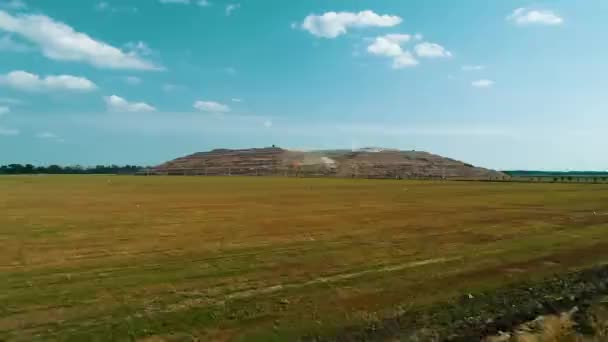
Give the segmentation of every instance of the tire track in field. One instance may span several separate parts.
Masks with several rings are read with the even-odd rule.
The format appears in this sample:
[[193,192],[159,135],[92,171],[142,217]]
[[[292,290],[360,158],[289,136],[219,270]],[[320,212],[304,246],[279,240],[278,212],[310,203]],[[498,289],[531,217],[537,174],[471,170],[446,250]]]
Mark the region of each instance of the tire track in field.
[[197,306],[206,305],[220,305],[229,300],[241,299],[245,299],[261,295],[271,294],[285,290],[302,288],[308,286],[331,283],[358,278],[371,274],[393,272],[427,265],[443,263],[454,261],[462,259],[462,257],[451,257],[449,258],[438,258],[428,259],[370,269],[357,272],[342,273],[329,276],[324,276],[303,282],[280,284],[264,287],[237,291],[223,296],[223,299],[208,298],[202,298],[188,299],[181,302],[169,305],[163,312],[172,312]]

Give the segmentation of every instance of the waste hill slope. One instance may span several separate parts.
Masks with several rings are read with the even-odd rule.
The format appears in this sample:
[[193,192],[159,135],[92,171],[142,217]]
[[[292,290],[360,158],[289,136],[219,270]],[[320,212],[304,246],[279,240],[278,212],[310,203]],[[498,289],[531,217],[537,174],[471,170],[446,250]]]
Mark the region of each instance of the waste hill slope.
[[509,177],[501,172],[478,167],[459,161],[426,152],[375,148],[367,148],[353,151],[349,150],[331,150],[303,151],[289,150],[276,147],[231,150],[227,149],[217,149],[207,152],[200,152],[172,160],[153,168],[149,171],[156,174],[183,175],[253,175],[315,176],[370,178],[424,178],[467,179],[503,179]]

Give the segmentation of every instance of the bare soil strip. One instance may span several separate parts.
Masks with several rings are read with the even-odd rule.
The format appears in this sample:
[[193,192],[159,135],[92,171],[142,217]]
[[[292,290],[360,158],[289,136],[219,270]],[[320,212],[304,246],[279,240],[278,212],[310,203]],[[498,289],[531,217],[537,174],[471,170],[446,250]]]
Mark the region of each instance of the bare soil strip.
[[345,328],[334,336],[308,336],[303,339],[309,341],[381,341],[390,340],[413,341],[453,341],[460,342],[485,340],[491,336],[504,335],[505,332],[516,331],[521,325],[534,320],[543,315],[559,315],[570,311],[574,332],[592,338],[606,334],[606,322],[594,322],[595,316],[589,312],[597,309],[598,305],[608,308],[606,297],[608,293],[608,265],[591,269],[553,277],[539,283],[520,283],[487,293],[476,293],[467,295],[449,302],[438,304],[418,310],[408,312],[400,316],[373,322],[366,326]]

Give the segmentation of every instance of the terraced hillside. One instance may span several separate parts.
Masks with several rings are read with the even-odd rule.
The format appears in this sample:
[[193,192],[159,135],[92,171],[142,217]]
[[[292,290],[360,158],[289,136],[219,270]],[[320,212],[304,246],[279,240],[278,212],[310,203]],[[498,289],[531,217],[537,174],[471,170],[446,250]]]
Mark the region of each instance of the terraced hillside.
[[478,167],[452,159],[420,151],[405,151],[376,148],[368,148],[355,151],[344,150],[295,151],[274,147],[235,150],[217,149],[207,152],[200,152],[167,162],[152,169],[151,173],[174,175],[259,175],[310,176],[327,176],[365,178],[394,178],[469,179],[503,179],[509,176],[499,172]]

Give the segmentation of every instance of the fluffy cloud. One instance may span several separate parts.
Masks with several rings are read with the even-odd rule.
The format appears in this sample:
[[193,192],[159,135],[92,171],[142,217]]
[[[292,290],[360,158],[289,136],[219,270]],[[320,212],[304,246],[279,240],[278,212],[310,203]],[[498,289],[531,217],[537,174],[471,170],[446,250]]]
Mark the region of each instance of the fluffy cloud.
[[507,16],[507,20],[514,23],[518,25],[530,25],[534,24],[539,25],[561,25],[564,20],[559,16],[553,12],[549,10],[533,10],[525,8],[517,8],[513,13]]
[[480,79],[482,80],[477,80],[472,82],[472,86],[478,88],[486,88],[490,87],[494,85],[494,81],[485,79]]
[[104,11],[110,9],[110,5],[107,2],[103,1],[101,2],[100,2],[95,5],[95,9],[99,11]]
[[0,127],[0,136],[15,136],[20,134],[20,131],[16,129],[12,129]]
[[41,132],[36,135],[37,138],[44,139],[58,139],[59,137],[55,134],[51,132]]
[[368,46],[367,51],[372,54],[377,55],[391,57],[395,57],[400,55],[404,52],[401,47],[401,43],[410,42],[411,36],[407,34],[390,34],[383,36],[377,37],[372,44]]
[[189,5],[193,3],[201,7],[206,7],[211,5],[211,3],[207,0],[200,0],[196,1],[192,0],[159,0],[160,3],[165,4],[174,4]]
[[415,58],[409,51],[405,51],[400,55],[394,58],[392,66],[393,68],[398,69],[415,66],[419,64],[419,61],[415,59]]
[[426,42],[417,44],[414,48],[414,50],[417,56],[422,57],[432,58],[445,57],[450,57],[452,56],[451,52],[447,50],[442,46],[438,44]]
[[[403,49],[402,45],[413,40],[419,40],[423,37],[418,34],[414,36],[406,34],[387,34],[387,35],[376,37],[372,43],[367,48],[368,53],[379,56],[388,57],[393,59],[392,67],[398,69],[415,66],[420,63],[411,52]],[[414,52],[419,57],[433,58],[442,57],[450,57],[453,55],[439,44],[425,42],[414,45]]]
[[231,111],[230,107],[224,104],[212,101],[196,101],[193,106],[196,109],[200,111],[214,113],[226,113]]
[[111,95],[103,98],[109,111],[118,112],[151,112],[156,111],[156,108],[146,103],[142,102],[130,102],[121,97],[115,95]]
[[98,87],[92,82],[85,78],[69,75],[53,75],[44,77],[24,71],[18,70],[20,71],[12,71],[5,75],[0,75],[0,85],[8,86],[19,90],[33,92],[58,91],[75,91],[86,92],[95,90]]
[[128,42],[128,43],[124,45],[131,55],[136,55],[138,54],[144,56],[148,56],[153,54],[154,52],[147,44],[141,41],[137,41],[139,42]]
[[38,45],[45,57],[55,60],[87,63],[99,68],[145,70],[161,70],[164,68],[144,59],[135,52],[127,52],[108,44],[94,39],[84,33],[78,32],[68,25],[43,15],[20,15],[14,16],[4,11],[0,11],[0,29],[20,36],[29,41]]
[[377,37],[367,48],[368,53],[379,56],[388,57],[393,59],[392,68],[398,69],[415,66],[419,64],[415,57],[408,51],[404,51],[400,45],[408,42],[413,38],[407,34],[389,34],[383,36]]
[[485,66],[481,65],[465,65],[461,67],[462,71],[480,71],[485,69]]
[[346,33],[349,28],[378,27],[390,27],[395,26],[401,23],[402,19],[398,16],[384,15],[379,15],[370,10],[367,10],[356,13],[350,12],[327,12],[321,15],[316,15],[312,14],[306,17],[302,23],[301,28],[318,37],[329,38],[335,38]]
[[228,4],[225,9],[226,16],[230,16],[234,11],[240,8],[240,4]]
[[36,137],[39,139],[48,140],[57,142],[62,143],[66,141],[59,136],[51,132],[47,131],[44,132],[41,132],[36,134]]
[[103,1],[99,1],[94,7],[97,11],[104,12],[124,12],[135,13],[139,10],[135,7],[116,7],[111,5],[107,2]]

